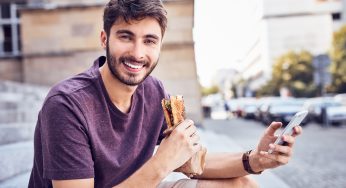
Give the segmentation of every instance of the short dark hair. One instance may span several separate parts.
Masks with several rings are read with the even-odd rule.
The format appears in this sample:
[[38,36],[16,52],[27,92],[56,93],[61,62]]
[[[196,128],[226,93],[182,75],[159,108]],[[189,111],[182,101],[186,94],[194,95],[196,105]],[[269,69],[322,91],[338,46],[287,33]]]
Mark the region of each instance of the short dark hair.
[[103,21],[103,28],[109,37],[110,30],[113,24],[117,21],[121,19],[128,23],[132,20],[141,20],[145,18],[149,17],[153,18],[157,20],[161,28],[162,36],[164,35],[167,25],[167,16],[166,18],[167,13],[165,9],[161,0],[110,0],[106,6],[104,10]]

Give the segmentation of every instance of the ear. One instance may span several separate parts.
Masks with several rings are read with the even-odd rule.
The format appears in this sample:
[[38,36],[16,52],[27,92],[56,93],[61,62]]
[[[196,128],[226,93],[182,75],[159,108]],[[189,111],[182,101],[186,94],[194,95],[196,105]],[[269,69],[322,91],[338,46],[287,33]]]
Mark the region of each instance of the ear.
[[103,49],[106,49],[107,43],[107,35],[105,31],[103,30],[102,30],[100,35],[101,45]]

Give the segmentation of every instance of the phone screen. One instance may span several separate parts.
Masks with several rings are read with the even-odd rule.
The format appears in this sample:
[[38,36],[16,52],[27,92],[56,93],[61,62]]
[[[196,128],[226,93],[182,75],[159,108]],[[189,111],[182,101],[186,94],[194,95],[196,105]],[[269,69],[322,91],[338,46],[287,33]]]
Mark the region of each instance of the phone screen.
[[[282,140],[282,136],[285,135],[292,135],[293,133],[293,128],[301,123],[307,115],[308,113],[309,112],[305,110],[303,111],[297,112],[292,118],[290,122],[288,124],[280,134],[274,143],[274,144],[283,145],[284,141]],[[268,152],[269,153],[271,154],[274,151],[271,149],[269,149]]]

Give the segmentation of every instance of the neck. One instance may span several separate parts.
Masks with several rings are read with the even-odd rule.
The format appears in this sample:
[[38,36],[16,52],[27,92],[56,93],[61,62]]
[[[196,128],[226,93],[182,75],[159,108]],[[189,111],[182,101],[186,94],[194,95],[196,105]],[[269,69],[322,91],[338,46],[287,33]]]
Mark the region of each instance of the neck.
[[129,86],[121,82],[116,78],[113,76],[108,67],[107,62],[106,62],[99,68],[101,75],[101,76],[108,94],[112,102],[118,109],[124,113],[128,113],[130,109],[131,105],[132,96],[135,91],[137,87],[138,86]]

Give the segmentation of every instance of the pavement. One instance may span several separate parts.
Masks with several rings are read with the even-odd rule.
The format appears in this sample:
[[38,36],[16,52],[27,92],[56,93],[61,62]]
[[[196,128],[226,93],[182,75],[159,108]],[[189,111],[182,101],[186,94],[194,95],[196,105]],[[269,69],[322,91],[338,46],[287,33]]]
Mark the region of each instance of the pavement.
[[[205,147],[206,147],[208,152],[210,153],[217,152],[244,152],[245,150],[238,144],[233,140],[227,136],[220,134],[215,133],[209,130],[201,129],[201,127],[198,131],[201,139],[201,144]],[[267,188],[289,188],[290,186],[288,185],[282,180],[277,176],[268,170],[267,170],[262,173],[263,174],[257,175],[250,175],[252,178],[256,180],[260,187]],[[184,174],[172,172],[164,181],[174,181],[179,179],[186,178],[187,177],[183,175]]]
[[[215,133],[209,130],[199,128],[198,132],[201,138],[201,144],[206,147],[209,153],[216,152],[241,152],[246,151],[242,147],[233,140],[227,136],[220,134]],[[269,188],[289,188],[289,186],[277,176],[270,172],[270,170],[266,170],[260,175],[250,175],[259,183],[260,187]],[[19,188],[26,187],[29,179],[30,172],[26,172],[14,178],[11,178],[4,182],[1,181],[0,188]],[[166,181],[179,180],[177,179],[187,178],[183,174],[174,172],[168,176],[165,180]]]

